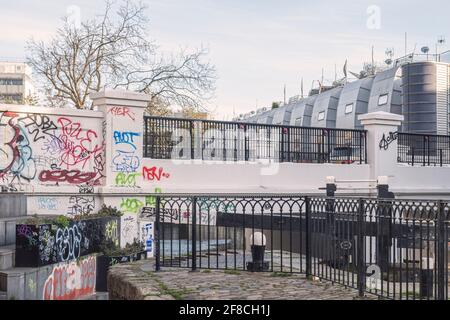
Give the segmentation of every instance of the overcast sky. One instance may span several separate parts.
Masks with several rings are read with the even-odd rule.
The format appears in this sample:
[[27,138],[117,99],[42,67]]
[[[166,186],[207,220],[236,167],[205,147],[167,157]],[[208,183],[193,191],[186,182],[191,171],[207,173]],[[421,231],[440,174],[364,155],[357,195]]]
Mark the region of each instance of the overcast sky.
[[[181,47],[197,48],[202,45],[210,49],[209,61],[217,67],[218,77],[216,96],[209,108],[215,112],[216,118],[231,119],[232,114],[246,113],[258,107],[269,106],[271,102],[283,100],[283,87],[286,83],[288,97],[300,93],[300,77],[304,78],[305,91],[310,89],[312,81],[321,79],[321,69],[325,69],[325,80],[333,81],[337,64],[338,77],[342,77],[342,66],[347,58],[349,62],[349,69],[356,72],[360,70],[363,62],[371,60],[371,46],[375,46],[375,60],[384,61],[386,48],[394,48],[396,56],[404,56],[404,33],[408,31],[408,51],[412,52],[415,46],[418,53],[423,45],[429,45],[434,53],[436,40],[440,35],[448,38],[450,29],[448,17],[450,2],[433,0],[423,1],[365,1],[343,0],[339,1],[267,0],[250,1],[226,0],[217,1],[197,0],[146,0],[150,20],[149,35],[166,51],[176,50]],[[51,36],[71,5],[80,6],[82,18],[101,12],[103,1],[97,0],[1,0],[0,11],[0,58],[24,58],[26,54],[24,47],[25,41],[32,36],[44,40]],[[446,44],[441,50],[448,49]]]

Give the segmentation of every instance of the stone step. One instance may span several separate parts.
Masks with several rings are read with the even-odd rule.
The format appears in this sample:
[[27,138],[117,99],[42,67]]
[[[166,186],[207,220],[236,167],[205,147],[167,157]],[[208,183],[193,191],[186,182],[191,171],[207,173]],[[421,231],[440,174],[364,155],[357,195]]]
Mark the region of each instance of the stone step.
[[3,300],[7,300],[7,293],[4,291],[0,291],[0,301]]
[[95,294],[85,297],[78,299],[79,300],[109,300],[109,293],[107,292],[96,292]]
[[10,269],[14,267],[15,263],[15,247],[14,245],[10,245],[8,246],[4,246],[0,247],[0,271]]

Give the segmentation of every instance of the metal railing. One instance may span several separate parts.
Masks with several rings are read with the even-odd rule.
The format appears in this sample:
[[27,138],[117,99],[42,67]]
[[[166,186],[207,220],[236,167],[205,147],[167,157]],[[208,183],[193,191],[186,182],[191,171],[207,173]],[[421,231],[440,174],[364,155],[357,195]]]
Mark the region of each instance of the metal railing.
[[144,157],[159,159],[193,159],[231,161],[248,161],[267,160],[282,162],[339,163],[367,163],[366,136],[366,131],[362,130],[318,128],[232,122],[152,117],[144,117]]
[[[254,270],[257,245],[264,245],[263,262],[259,264],[257,271],[299,273],[317,277],[357,289],[361,296],[367,293],[390,299],[448,299],[448,231],[449,203],[440,201],[313,197],[294,195],[155,195],[156,205],[143,211],[147,217],[155,218],[156,270],[166,267],[181,267],[194,269]],[[258,238],[257,231],[264,234],[266,242],[254,243]]]
[[438,135],[417,134],[405,133],[398,133],[398,163],[406,163],[411,165],[428,166],[437,166],[450,165],[450,136]]

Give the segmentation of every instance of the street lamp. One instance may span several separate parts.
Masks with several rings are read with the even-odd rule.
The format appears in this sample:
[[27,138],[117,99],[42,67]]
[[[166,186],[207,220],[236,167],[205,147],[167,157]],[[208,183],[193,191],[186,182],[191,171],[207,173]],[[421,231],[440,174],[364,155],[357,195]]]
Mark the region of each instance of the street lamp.
[[265,262],[264,259],[265,248],[266,242],[266,238],[262,232],[254,232],[250,237],[251,248],[252,258],[253,261],[247,263],[247,270],[252,272],[267,271],[269,268],[269,262]]

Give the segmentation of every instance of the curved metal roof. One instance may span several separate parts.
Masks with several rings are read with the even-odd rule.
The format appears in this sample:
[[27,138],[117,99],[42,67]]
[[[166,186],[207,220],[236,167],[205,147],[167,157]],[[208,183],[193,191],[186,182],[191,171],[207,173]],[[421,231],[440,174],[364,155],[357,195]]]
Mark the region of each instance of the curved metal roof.
[[362,129],[363,127],[358,119],[358,115],[367,113],[371,89],[375,77],[369,77],[367,78],[352,82],[345,85],[341,93],[337,110],[336,123],[336,128],[349,128]]
[[379,111],[383,111],[398,114],[402,114],[401,80],[401,67],[395,67],[381,72],[376,75],[372,85],[367,113]]
[[319,94],[314,104],[311,121],[311,127],[320,127],[335,128],[336,124],[336,113],[339,101],[340,95],[342,91],[342,87],[338,87]]
[[290,125],[295,126],[311,126],[311,119],[314,103],[317,97],[317,95],[305,98],[293,103],[293,107],[290,120]]

